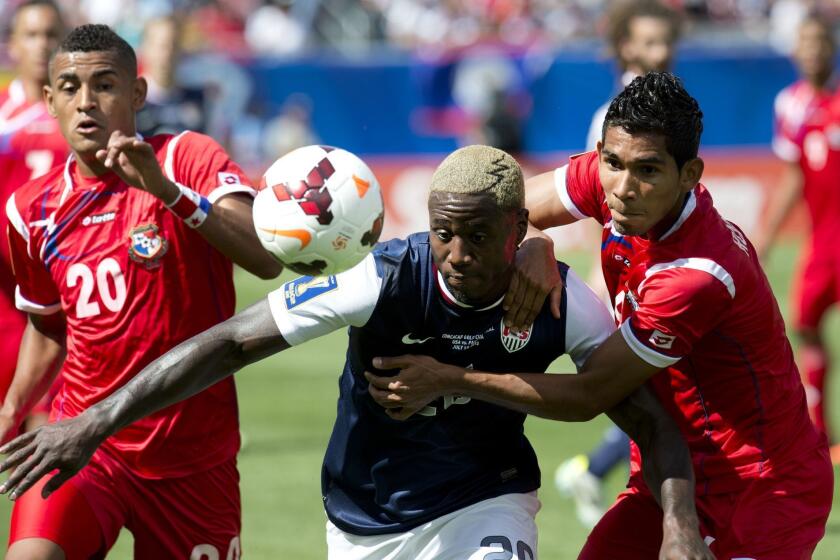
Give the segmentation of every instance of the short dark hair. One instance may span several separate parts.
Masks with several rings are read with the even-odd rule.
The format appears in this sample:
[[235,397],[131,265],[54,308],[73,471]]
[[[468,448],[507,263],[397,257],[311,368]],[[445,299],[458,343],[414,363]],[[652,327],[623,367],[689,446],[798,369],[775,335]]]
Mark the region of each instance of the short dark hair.
[[604,122],[602,133],[602,142],[608,127],[620,127],[631,134],[640,133],[651,133],[664,135],[667,152],[675,159],[679,169],[687,162],[697,157],[703,126],[702,120],[703,116],[698,103],[685,89],[680,79],[668,72],[652,72],[644,76],[637,77],[619,94],[610,103]]
[[43,7],[52,9],[56,14],[63,27],[64,23],[62,12],[54,0],[24,0],[15,6],[8,21],[8,25],[6,29],[6,37],[10,37],[13,33],[19,14],[26,9],[34,7]]
[[83,52],[94,52],[109,51],[115,53],[120,63],[136,75],[137,71],[137,58],[134,50],[126,41],[105,24],[87,24],[74,28],[60,44],[53,57],[60,53]]
[[619,51],[622,42],[630,36],[630,24],[635,18],[648,17],[665,20],[670,26],[672,31],[672,40],[676,41],[680,36],[682,25],[682,20],[680,14],[670,7],[657,0],[626,0],[615,2],[608,15],[606,33],[608,42],[613,54],[619,57]]

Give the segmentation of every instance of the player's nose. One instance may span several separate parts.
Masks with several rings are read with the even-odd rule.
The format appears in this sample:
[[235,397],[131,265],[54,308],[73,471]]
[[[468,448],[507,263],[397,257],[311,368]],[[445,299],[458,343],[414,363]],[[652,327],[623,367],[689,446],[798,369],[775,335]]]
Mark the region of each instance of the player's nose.
[[466,243],[460,237],[456,236],[450,241],[449,253],[447,259],[450,265],[456,268],[466,266],[472,261],[472,256]]

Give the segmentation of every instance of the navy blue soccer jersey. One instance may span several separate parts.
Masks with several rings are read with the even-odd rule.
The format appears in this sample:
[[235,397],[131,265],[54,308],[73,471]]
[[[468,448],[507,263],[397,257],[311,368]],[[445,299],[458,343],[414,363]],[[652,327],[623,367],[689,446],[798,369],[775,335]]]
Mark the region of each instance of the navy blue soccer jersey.
[[591,353],[615,329],[612,317],[597,297],[565,264],[557,263],[565,279],[562,320],[553,318],[547,302],[530,329],[516,335],[504,327],[501,300],[483,308],[473,308],[454,299],[434,266],[427,233],[417,233],[404,240],[393,240],[377,245],[373,253],[354,268],[337,276],[295,279],[267,296],[280,333],[294,346],[339,328],[349,327],[349,346],[340,383],[337,416],[322,468],[322,491],[328,518],[340,529],[359,536],[402,532],[482,500],[506,494],[532,492],[540,486],[540,472],[535,454],[524,433],[525,414],[484,402],[454,395],[441,398],[406,421],[392,420],[368,393],[364,370],[377,371],[372,365],[373,357],[409,354],[427,354],[442,362],[492,372],[544,372],[552,361],[567,352],[579,368]]

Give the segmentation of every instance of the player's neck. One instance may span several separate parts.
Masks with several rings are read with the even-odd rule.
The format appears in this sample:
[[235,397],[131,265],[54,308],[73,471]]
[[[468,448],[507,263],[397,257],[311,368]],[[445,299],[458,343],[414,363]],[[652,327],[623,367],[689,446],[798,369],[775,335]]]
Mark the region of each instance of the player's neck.
[[832,81],[833,76],[833,72],[829,71],[829,72],[806,77],[806,81],[816,90],[820,91],[825,90],[829,88]]
[[685,193],[680,199],[678,204],[669,212],[667,216],[654,226],[645,236],[647,238],[652,241],[657,240],[667,232],[668,232],[681,216],[689,197],[690,193]]
[[43,89],[45,84],[39,80],[30,79],[22,76],[18,76],[18,79],[21,85],[27,102],[32,104],[43,100]]
[[74,153],[78,171],[81,176],[86,178],[95,177],[101,177],[113,171],[105,167],[106,166],[94,156],[82,155],[78,153]]

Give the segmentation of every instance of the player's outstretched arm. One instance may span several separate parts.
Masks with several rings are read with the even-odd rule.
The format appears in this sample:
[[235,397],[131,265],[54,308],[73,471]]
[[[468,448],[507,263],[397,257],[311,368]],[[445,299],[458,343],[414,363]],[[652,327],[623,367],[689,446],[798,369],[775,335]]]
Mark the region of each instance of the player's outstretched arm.
[[65,354],[65,341],[66,323],[62,311],[48,315],[40,315],[30,314],[21,341],[15,374],[0,411],[0,442],[5,441],[13,435],[34,404],[44,395],[51,385],[62,365]]
[[587,421],[611,409],[642,385],[660,369],[644,361],[630,348],[620,332],[616,331],[595,350],[578,375],[522,373],[488,373],[440,363],[431,357],[410,355],[375,359],[374,366],[379,369],[401,369],[398,375],[391,377],[381,377],[365,373],[371,385],[370,394],[397,419],[408,418],[436,398],[451,394],[466,396],[545,418],[563,421]]
[[82,468],[105,439],[131,423],[156,411],[196,394],[247,365],[289,347],[273,319],[267,299],[263,300],[224,322],[180,344],[150,364],[122,388],[75,418],[42,427],[19,437],[0,448],[0,453],[8,455],[0,465],[0,472],[15,468],[14,472],[0,488],[0,493],[8,493],[15,499],[52,470],[59,470],[44,487],[43,496],[47,496]]
[[699,522],[696,514],[692,460],[688,449],[675,423],[648,389],[644,385],[607,413],[611,420],[634,440],[640,449],[642,460],[642,472],[648,486],[663,510],[663,541],[659,559],[694,559],[713,560],[713,556],[699,534]]
[[759,258],[763,260],[772,246],[782,225],[802,196],[802,191],[804,183],[804,178],[799,162],[787,162],[775,193],[768,205],[766,222],[760,233],[756,236],[754,245]]
[[[252,200],[249,196],[233,194],[223,197],[216,201],[196,230],[211,244],[223,254],[244,269],[261,278],[270,279],[280,274],[282,267],[269,253],[264,250],[256,235],[251,212]],[[107,148],[97,152],[97,158],[105,167],[114,171],[128,184],[148,192],[161,200],[164,204],[171,206],[181,195],[180,189],[164,175],[151,145],[135,137],[129,137],[116,130],[112,135]]]
[[517,329],[523,329],[531,325],[542,307],[546,297],[550,297],[552,312],[556,318],[560,319],[560,303],[562,295],[562,282],[556,266],[553,240],[541,230],[574,222],[576,218],[568,212],[556,192],[554,172],[547,172],[528,179],[525,184],[526,206],[529,211],[529,225],[528,232],[517,253],[515,271],[503,304],[505,311],[505,325]]

